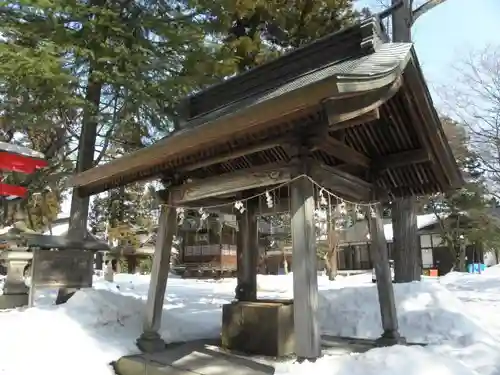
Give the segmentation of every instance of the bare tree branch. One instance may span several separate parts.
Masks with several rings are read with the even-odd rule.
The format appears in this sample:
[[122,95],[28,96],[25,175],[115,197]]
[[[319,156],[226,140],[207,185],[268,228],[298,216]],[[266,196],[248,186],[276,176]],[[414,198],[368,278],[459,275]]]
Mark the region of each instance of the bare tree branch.
[[447,0],[428,0],[428,1],[421,5],[416,8],[412,13],[412,25],[414,24],[417,19],[435,7],[445,2]]
[[469,145],[476,154],[487,177],[491,182],[490,190],[492,194],[499,195],[500,189],[497,187],[500,181],[500,44],[498,47],[490,46],[482,51],[474,51],[470,53],[469,57],[456,65],[455,69],[459,76],[452,86],[442,88],[439,93],[451,116],[460,120],[467,128]]

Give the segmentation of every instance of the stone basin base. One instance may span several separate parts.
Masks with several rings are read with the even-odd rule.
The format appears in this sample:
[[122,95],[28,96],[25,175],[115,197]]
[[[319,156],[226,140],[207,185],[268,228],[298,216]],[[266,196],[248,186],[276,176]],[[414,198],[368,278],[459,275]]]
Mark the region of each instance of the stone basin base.
[[253,302],[236,302],[223,305],[223,311],[221,341],[223,348],[233,350],[244,353],[262,355],[274,357],[283,357],[294,353],[295,349],[294,330],[293,307],[293,300],[287,300],[282,301],[274,300],[260,300]]
[[27,306],[29,301],[29,295],[27,294],[2,294],[4,295],[0,295],[0,310],[3,309],[11,309],[19,307]]

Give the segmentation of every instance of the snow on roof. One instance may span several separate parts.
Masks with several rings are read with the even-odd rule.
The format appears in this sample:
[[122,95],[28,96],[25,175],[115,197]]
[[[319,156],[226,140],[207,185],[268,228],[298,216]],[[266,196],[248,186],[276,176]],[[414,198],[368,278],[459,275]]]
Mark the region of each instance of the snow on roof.
[[32,158],[43,159],[46,157],[40,152],[36,151],[29,148],[13,144],[4,142],[0,142],[0,151],[2,151],[10,153],[14,153]]
[[[417,225],[418,229],[421,229],[434,224],[437,222],[437,218],[436,218],[435,214],[426,214],[422,215],[417,215]],[[393,232],[392,223],[388,223],[384,225],[384,234],[387,242],[388,241],[392,241],[393,239]]]

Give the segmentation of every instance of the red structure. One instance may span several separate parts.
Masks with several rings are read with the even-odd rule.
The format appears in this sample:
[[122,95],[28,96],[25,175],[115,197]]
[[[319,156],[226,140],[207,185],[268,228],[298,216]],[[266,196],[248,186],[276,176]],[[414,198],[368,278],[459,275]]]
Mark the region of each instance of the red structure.
[[[0,173],[7,172],[16,172],[26,174],[32,174],[38,169],[45,167],[49,164],[44,160],[44,156],[43,154],[28,148],[11,144],[10,143],[0,142]],[[7,184],[3,183],[4,176],[2,175],[0,185],[0,196],[10,200],[20,198],[24,198],[27,194],[27,190],[25,187]]]

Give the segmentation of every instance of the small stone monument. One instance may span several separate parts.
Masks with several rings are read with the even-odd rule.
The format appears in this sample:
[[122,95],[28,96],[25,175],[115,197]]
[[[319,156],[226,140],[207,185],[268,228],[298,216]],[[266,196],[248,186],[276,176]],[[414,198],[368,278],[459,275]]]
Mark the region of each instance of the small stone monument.
[[23,246],[21,238],[22,233],[36,233],[25,226],[24,215],[20,212],[15,213],[15,222],[6,234],[6,236],[10,237],[8,249],[2,251],[1,258],[5,261],[7,268],[7,274],[3,288],[3,293],[0,297],[0,309],[9,309],[24,306],[28,304],[29,296],[29,289],[26,285],[24,272],[29,262],[32,258],[32,253],[27,251],[27,247]]
[[113,282],[114,280],[114,273],[111,261],[107,261],[104,271],[104,279],[109,282]]

